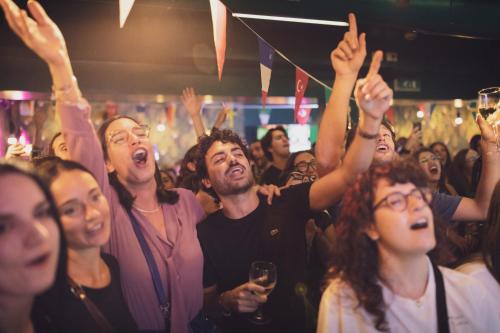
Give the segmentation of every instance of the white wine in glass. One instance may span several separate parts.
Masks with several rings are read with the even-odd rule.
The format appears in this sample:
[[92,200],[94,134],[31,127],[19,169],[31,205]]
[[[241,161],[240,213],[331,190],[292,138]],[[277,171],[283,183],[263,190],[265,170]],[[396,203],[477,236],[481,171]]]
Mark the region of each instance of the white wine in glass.
[[[251,264],[249,275],[249,281],[260,286],[264,287],[265,291],[260,294],[264,295],[269,295],[275,287],[277,280],[277,270],[275,265],[271,262],[260,261],[256,261]],[[259,307],[251,319],[252,322],[256,324],[266,324],[270,322],[269,318],[265,316],[260,305]]]
[[483,89],[478,92],[478,108],[481,115],[492,127],[495,135],[497,150],[500,150],[500,135],[499,131],[500,123],[500,87],[492,87]]

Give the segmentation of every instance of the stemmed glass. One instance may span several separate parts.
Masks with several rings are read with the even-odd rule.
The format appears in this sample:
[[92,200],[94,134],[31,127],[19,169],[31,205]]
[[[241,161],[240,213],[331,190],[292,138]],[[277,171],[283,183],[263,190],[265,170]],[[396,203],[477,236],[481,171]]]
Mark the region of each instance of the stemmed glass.
[[[261,286],[265,288],[265,291],[261,294],[266,296],[271,293],[274,288],[277,281],[277,271],[276,266],[272,262],[260,261],[252,262],[249,273],[249,281],[253,283]],[[260,305],[250,320],[252,322],[256,324],[266,324],[270,322],[270,318],[266,317],[263,312]]]
[[500,152],[500,135],[499,131],[500,123],[500,87],[492,87],[483,89],[478,92],[478,107],[479,111],[482,116],[492,127],[495,134],[497,148]]

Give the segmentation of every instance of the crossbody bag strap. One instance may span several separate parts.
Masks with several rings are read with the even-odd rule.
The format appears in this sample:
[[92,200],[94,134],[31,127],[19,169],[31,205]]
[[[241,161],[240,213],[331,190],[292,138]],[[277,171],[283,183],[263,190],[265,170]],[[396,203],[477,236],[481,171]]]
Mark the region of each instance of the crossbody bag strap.
[[444,281],[443,276],[441,272],[437,266],[433,262],[432,265],[433,268],[436,287],[436,303],[438,322],[438,333],[450,333],[447,308],[446,303],[446,298]]
[[138,221],[129,209],[127,212],[133,227],[133,228],[142,250],[149,268],[153,283],[154,287],[158,300],[160,304],[160,309],[165,318],[168,320],[170,319],[170,303],[168,300],[167,295],[163,286],[161,282],[161,278],[155,261],[151,251],[147,243]]
[[68,276],[68,282],[70,286],[70,290],[72,294],[82,301],[88,311],[103,333],[113,333],[114,331],[113,327],[99,309],[90,298],[88,298],[83,288],[75,282],[72,278]]

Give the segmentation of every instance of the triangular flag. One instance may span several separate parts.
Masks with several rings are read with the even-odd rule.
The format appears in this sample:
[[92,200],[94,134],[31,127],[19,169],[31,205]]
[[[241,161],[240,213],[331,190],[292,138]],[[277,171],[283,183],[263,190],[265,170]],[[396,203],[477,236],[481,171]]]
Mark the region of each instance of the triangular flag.
[[222,72],[225,58],[226,40],[226,7],[218,0],[210,0],[211,11],[213,27],[214,41],[216,52],[217,65],[218,71],[218,77],[221,81]]
[[303,125],[307,124],[310,116],[311,109],[309,108],[301,108],[297,114],[297,122],[302,125]]
[[392,124],[396,123],[395,122],[395,116],[393,107],[389,107],[389,108],[386,112],[386,119]]
[[296,74],[295,95],[295,102],[294,119],[296,122],[298,118],[297,116],[300,108],[301,102],[308,84],[309,76],[303,71],[298,68],[296,68]]
[[259,44],[260,64],[261,75],[262,95],[262,106],[265,110],[267,93],[268,93],[271,76],[273,59],[274,55],[274,49],[268,44],[260,38],[258,40]]
[[176,106],[176,105],[172,103],[166,106],[166,120],[169,127],[169,128],[173,128],[175,124]]
[[132,8],[135,1],[136,0],[119,0],[119,12],[120,28],[123,28],[124,25]]

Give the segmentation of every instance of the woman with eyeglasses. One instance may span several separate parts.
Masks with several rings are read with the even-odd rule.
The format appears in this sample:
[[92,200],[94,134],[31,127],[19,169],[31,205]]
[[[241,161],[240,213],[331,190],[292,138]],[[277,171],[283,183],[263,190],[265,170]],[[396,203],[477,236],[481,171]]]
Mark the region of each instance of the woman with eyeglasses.
[[18,166],[1,162],[0,167],[0,332],[17,333],[46,333],[47,323],[45,319],[46,298],[50,295],[58,295],[60,291],[57,287],[64,283],[66,276],[66,254],[65,243],[57,210],[49,190],[38,177]]
[[496,308],[490,295],[478,281],[463,274],[436,265],[428,258],[432,250],[434,259],[439,253],[440,239],[436,237],[438,230],[429,203],[431,197],[426,178],[415,164],[408,161],[394,161],[383,165],[374,165],[346,192],[340,220],[336,229],[337,233],[332,256],[332,267],[329,272],[329,285],[322,297],[317,332],[375,332],[379,331],[404,332],[496,332],[500,326],[500,309]]
[[51,74],[56,102],[56,112],[61,120],[61,130],[71,159],[81,163],[94,174],[103,194],[109,202],[112,222],[109,241],[104,249],[118,260],[121,271],[123,294],[133,317],[142,332],[164,332],[169,329],[174,333],[192,332],[192,327],[203,320],[200,312],[203,300],[202,279],[203,258],[196,232],[196,225],[205,215],[192,192],[182,189],[164,190],[161,183],[161,176],[155,162],[148,129],[132,118],[120,116],[109,119],[101,127],[97,136],[90,119],[90,108],[88,103],[83,99],[73,72],[63,35],[38,2],[29,0],[28,6],[32,19],[11,0],[0,0],[1,5],[9,25],[25,44],[47,63]]
[[441,160],[441,156],[435,153],[429,148],[424,147],[418,150],[414,155],[415,158],[419,164],[420,167],[427,177],[428,182],[428,186],[432,191],[437,192],[443,193],[451,195],[457,195],[457,193],[453,186],[446,182],[446,178],[440,162]]
[[55,304],[50,314],[51,319],[58,332],[99,332],[103,333],[114,332],[137,332],[137,327],[126,305],[121,291],[119,267],[115,258],[110,255],[101,253],[101,247],[108,242],[111,228],[111,215],[108,203],[93,175],[84,167],[76,162],[64,160],[54,157],[48,157],[37,162],[37,171],[50,188],[57,206],[67,242],[68,256],[68,278],[64,294]]

